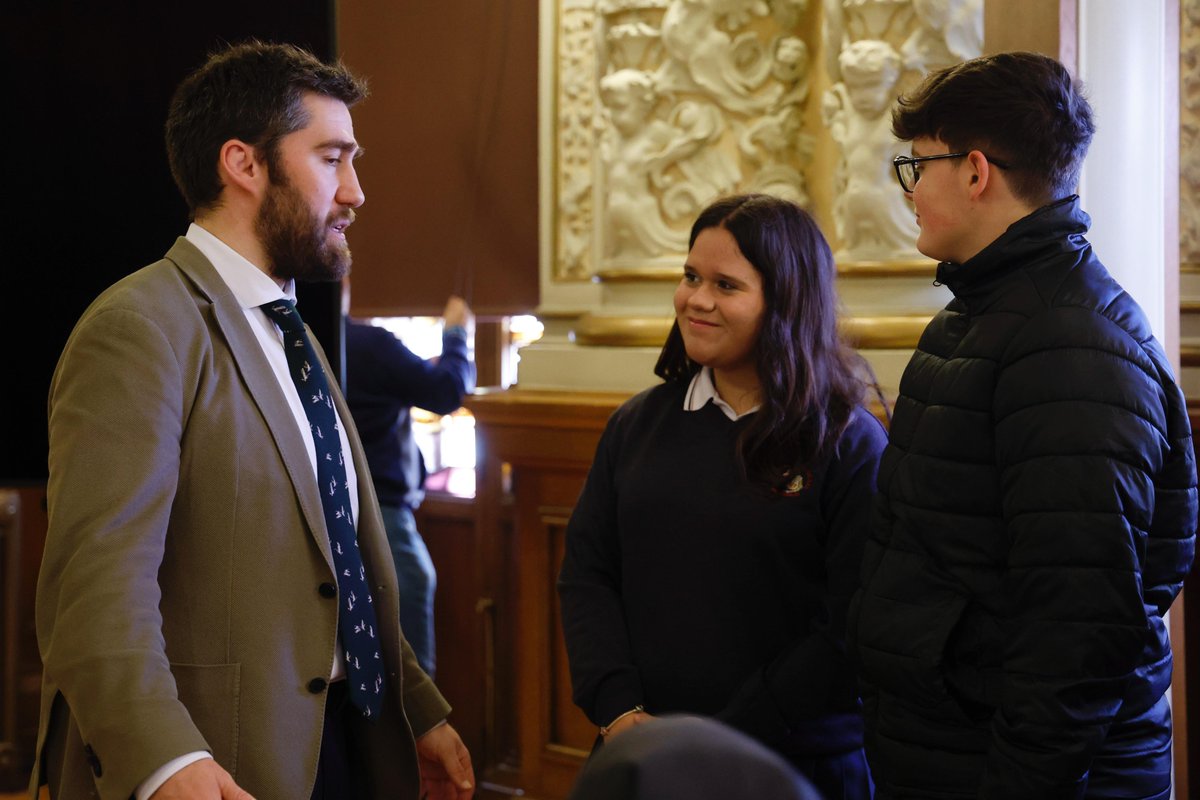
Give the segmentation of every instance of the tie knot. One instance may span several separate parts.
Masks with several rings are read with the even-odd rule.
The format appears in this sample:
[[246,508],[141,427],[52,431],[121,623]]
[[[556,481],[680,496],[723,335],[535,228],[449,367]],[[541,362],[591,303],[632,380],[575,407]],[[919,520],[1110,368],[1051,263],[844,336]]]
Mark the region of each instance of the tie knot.
[[304,323],[293,302],[285,298],[264,304],[260,306],[266,315],[276,323],[283,331],[293,333],[302,333],[304,329]]

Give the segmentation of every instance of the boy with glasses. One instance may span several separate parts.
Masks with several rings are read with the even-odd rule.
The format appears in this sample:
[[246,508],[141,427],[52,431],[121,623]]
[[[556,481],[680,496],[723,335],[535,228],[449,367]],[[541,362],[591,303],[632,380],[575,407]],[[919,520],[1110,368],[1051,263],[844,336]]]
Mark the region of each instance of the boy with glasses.
[[1193,561],[1197,506],[1196,473],[1186,404],[1142,309],[1109,275],[1085,237],[1090,221],[1073,192],[1094,128],[1090,107],[1066,69],[1052,58],[1030,53],[1001,53],[935,72],[893,112],[893,133],[912,144],[912,156],[895,159],[897,177],[916,208],[919,251],[939,261],[937,278],[955,297],[929,324],[903,377],[878,481],[875,521],[849,623],[849,644],[860,668],[868,729],[867,752],[881,798],[1167,798],[1171,790],[1171,721],[1167,698],[1172,660],[1164,617]]

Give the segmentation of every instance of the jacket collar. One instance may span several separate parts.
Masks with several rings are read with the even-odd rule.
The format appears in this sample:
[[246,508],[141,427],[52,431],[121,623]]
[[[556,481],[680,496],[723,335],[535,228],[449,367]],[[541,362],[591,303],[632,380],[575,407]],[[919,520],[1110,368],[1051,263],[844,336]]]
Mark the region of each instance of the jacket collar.
[[963,263],[941,262],[937,269],[937,282],[945,285],[959,298],[985,291],[997,281],[1012,271],[1014,265],[1031,265],[1053,255],[1077,251],[1089,246],[1085,236],[1091,224],[1090,216],[1081,210],[1078,195],[1071,196],[1042,207],[1014,223],[998,238],[969,260]]
[[[239,300],[205,254],[185,237],[180,237],[166,255],[193,283],[197,290],[210,304],[206,313],[228,343],[230,353],[247,388],[270,430],[292,482],[313,538],[332,571],[333,563],[321,500],[313,471],[303,466],[309,457],[299,430]],[[360,462],[355,439],[351,438],[361,493],[363,486],[362,476],[369,474],[365,465]],[[335,392],[335,401],[341,420],[350,419],[339,393]]]

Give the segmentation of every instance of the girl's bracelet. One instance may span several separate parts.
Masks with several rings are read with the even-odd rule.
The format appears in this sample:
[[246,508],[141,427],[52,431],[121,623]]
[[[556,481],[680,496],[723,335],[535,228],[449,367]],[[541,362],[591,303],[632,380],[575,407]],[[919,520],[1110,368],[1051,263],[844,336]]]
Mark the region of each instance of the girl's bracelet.
[[640,704],[614,718],[608,725],[600,727],[600,733],[602,737],[606,737],[610,734],[612,726],[614,725],[622,719],[632,714],[644,712],[644,706]]

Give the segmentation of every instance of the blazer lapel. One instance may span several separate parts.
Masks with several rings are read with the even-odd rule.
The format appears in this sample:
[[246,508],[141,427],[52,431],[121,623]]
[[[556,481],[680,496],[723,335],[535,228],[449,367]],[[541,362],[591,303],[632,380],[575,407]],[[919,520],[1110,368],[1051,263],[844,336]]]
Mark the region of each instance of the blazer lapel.
[[166,257],[177,265],[209,300],[213,324],[226,341],[246,388],[261,412],[280,454],[297,496],[311,535],[332,571],[334,567],[319,491],[313,470],[306,467],[309,456],[289,406],[281,393],[279,385],[241,306],[206,257],[185,238],[181,236]]

